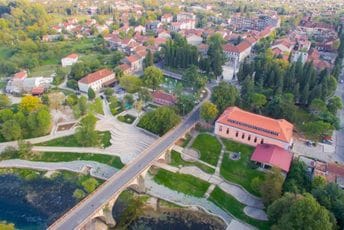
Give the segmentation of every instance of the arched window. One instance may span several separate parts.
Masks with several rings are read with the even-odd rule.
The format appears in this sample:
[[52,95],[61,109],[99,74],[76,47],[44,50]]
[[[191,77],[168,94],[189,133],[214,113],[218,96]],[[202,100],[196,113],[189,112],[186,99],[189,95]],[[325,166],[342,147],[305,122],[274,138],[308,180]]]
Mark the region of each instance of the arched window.
[[237,138],[239,134],[239,133],[237,130],[236,135]]
[[257,141],[257,137],[254,138],[254,143],[258,142]]
[[251,135],[248,136],[248,141],[252,140],[251,139]]
[[242,137],[243,140],[245,138],[245,134],[243,132]]
[[261,144],[264,144],[264,139],[262,139],[261,142]]

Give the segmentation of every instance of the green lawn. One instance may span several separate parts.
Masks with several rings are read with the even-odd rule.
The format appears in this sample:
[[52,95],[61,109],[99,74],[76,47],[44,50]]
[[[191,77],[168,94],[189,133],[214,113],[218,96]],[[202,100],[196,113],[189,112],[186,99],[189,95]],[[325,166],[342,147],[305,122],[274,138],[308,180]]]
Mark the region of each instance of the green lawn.
[[106,155],[102,154],[86,153],[62,152],[41,152],[23,153],[19,154],[18,152],[12,151],[7,151],[0,155],[0,160],[17,159],[21,159],[33,161],[54,162],[66,162],[78,160],[93,161],[109,165],[118,169],[120,169],[125,166],[121,161],[121,159],[117,156]]
[[240,159],[236,161],[230,159],[228,153],[224,153],[223,161],[221,167],[220,174],[226,179],[230,181],[241,185],[249,192],[257,196],[260,194],[251,187],[251,181],[256,177],[260,177],[263,181],[264,177],[264,173],[257,170],[253,167],[251,161],[250,163],[250,158],[252,153],[254,149],[253,147],[242,144],[228,140],[223,139],[223,143],[225,144],[227,150],[233,152],[241,152]]
[[221,145],[218,140],[214,136],[204,133],[200,134],[199,134],[192,145],[192,149],[193,148],[199,151],[200,155],[200,160],[201,160],[210,164],[216,166],[216,165],[218,161],[221,150]]
[[89,104],[89,110],[95,113],[97,113],[103,115],[104,115],[103,107],[103,103],[101,99],[100,98],[96,98],[94,101]]
[[50,77],[56,70],[58,66],[59,65],[48,64],[46,65],[42,65],[35,68],[30,71],[30,76],[33,77],[41,77],[39,76],[46,77]]
[[171,189],[185,194],[190,195],[197,197],[203,197],[207,190],[210,185],[209,183],[201,180],[193,176],[184,174],[174,173],[167,171],[163,169],[159,169],[157,173],[154,178],[154,181],[159,184],[163,185]]
[[211,194],[209,198],[209,200],[216,204],[216,205],[232,214],[235,217],[249,224],[258,228],[259,229],[270,229],[270,224],[266,221],[260,221],[252,218],[246,215],[244,212],[245,205],[241,203],[232,196],[226,193],[220,189],[221,188],[216,187]]
[[117,119],[122,122],[129,124],[132,124],[136,119],[136,117],[129,114],[127,114],[123,116],[118,116]]
[[[69,135],[71,136],[67,136],[58,138],[45,142],[34,144],[37,146],[53,146],[72,147],[81,147],[76,140],[75,135]],[[106,131],[102,132],[98,132],[100,136],[101,140],[101,144],[103,148],[108,147],[111,145],[110,139],[111,141],[111,135],[110,131]]]
[[215,173],[215,169],[208,166],[199,162],[191,162],[185,161],[181,158],[181,154],[180,153],[173,150],[171,153],[171,161],[170,165],[178,167],[181,165],[184,166],[195,166],[199,168],[203,171],[210,174],[214,174]]

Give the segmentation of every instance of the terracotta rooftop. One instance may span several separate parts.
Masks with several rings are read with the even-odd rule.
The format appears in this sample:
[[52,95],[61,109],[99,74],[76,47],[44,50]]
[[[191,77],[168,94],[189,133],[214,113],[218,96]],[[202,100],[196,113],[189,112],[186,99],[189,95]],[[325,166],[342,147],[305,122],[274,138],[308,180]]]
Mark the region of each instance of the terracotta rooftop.
[[228,43],[223,46],[223,50],[226,52],[229,52],[240,53],[244,51],[250,47],[251,47],[251,43],[247,42],[249,41],[244,40],[239,44],[235,46],[229,43]]
[[72,54],[67,55],[69,56],[63,57],[65,58],[69,58],[74,59],[78,58],[78,55],[76,53],[72,53]]
[[168,101],[172,103],[175,103],[176,101],[176,97],[174,95],[161,91],[162,90],[158,90],[154,92],[153,91],[152,97],[154,98],[158,98],[163,100]]
[[82,83],[88,84],[92,83],[106,77],[114,73],[109,69],[102,69],[90,74],[89,74],[83,78],[78,81]]
[[27,71],[23,70],[25,71],[21,71],[15,74],[14,75],[13,79],[23,79],[27,77]]
[[217,122],[226,125],[234,127],[254,133],[264,136],[279,140],[290,143],[292,139],[293,133],[293,125],[287,121],[283,119],[275,119],[245,111],[237,107],[228,107],[224,112],[218,119]]
[[290,153],[286,150],[282,148],[275,145],[267,144],[260,144],[256,146],[256,148],[251,157],[251,161],[254,161],[271,165],[272,166],[276,167],[286,172],[289,172],[290,167],[292,160],[292,154]]

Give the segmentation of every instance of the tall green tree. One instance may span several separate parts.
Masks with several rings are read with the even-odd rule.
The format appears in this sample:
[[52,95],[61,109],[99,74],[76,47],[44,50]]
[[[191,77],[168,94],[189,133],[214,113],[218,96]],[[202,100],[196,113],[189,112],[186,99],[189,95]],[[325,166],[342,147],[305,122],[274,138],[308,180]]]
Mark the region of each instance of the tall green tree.
[[312,195],[307,193],[303,195],[299,195],[288,193],[286,193],[283,197],[275,201],[272,205],[268,207],[268,215],[269,219],[273,224],[272,229],[313,229],[330,230],[335,228],[335,221],[332,217],[329,211],[318,203]]
[[95,116],[91,114],[89,114],[86,116],[81,120],[76,132],[75,135],[77,141],[80,145],[85,147],[94,146],[98,146],[100,143],[99,135],[98,134],[95,130],[95,126],[97,120]]
[[144,85],[155,90],[158,88],[163,81],[163,73],[159,68],[152,66],[148,66],[144,71],[143,81]]
[[87,95],[88,95],[88,99],[90,100],[94,100],[96,95],[94,91],[91,87],[89,87]]
[[218,111],[216,105],[210,102],[204,102],[201,107],[200,111],[201,117],[204,121],[209,122],[213,121],[216,117],[218,115]]
[[235,86],[232,85],[226,82],[220,82],[219,85],[214,87],[212,93],[211,100],[217,107],[220,113],[222,113],[227,107],[235,105],[236,102],[238,98],[238,91]]
[[265,176],[265,181],[261,184],[260,189],[260,193],[262,196],[263,201],[266,206],[268,206],[281,197],[282,193],[282,186],[284,181],[284,177],[281,175],[281,171],[277,168],[273,168],[271,173],[267,173]]

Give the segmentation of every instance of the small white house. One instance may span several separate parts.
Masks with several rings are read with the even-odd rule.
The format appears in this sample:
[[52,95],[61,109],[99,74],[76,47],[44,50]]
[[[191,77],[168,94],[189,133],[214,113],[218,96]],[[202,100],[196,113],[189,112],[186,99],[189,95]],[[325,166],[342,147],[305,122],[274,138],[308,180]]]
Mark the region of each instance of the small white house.
[[71,54],[61,59],[62,68],[63,67],[70,66],[76,63],[77,63],[78,59],[78,55],[74,53]]
[[113,84],[116,80],[115,73],[108,69],[102,69],[92,73],[91,73],[86,76],[78,81],[78,86],[80,91],[88,93],[89,88],[91,88],[96,92],[97,92],[105,86],[107,86]]

